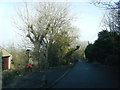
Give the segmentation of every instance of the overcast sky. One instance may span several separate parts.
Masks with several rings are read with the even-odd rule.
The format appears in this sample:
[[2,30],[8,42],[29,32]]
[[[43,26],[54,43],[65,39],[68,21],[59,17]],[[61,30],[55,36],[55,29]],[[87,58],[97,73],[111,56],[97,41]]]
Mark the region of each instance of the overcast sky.
[[[72,13],[77,16],[77,20],[74,22],[73,23],[78,29],[79,27],[80,35],[81,33],[80,38],[80,40],[83,41],[87,41],[94,42],[97,38],[97,34],[100,30],[101,32],[100,26],[101,20],[105,12],[105,10],[97,7],[93,5],[88,2],[70,2],[72,10]],[[5,46],[9,44],[7,43],[13,43],[11,42],[20,43],[20,38],[17,33],[16,31],[15,33],[16,29],[12,24],[13,22],[13,17],[15,17],[15,9],[17,5],[20,5],[20,2],[1,2],[0,0],[0,45],[3,47],[7,47]]]

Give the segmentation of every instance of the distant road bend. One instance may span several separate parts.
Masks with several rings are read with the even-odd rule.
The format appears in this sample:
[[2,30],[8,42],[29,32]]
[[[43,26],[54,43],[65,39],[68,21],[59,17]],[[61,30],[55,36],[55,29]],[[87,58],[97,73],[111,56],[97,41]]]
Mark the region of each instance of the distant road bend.
[[102,65],[92,64],[88,63],[84,61],[78,61],[76,64],[68,74],[52,87],[53,88],[119,88],[119,80],[118,75],[119,77],[118,73],[119,75],[118,71],[118,68],[107,67]]

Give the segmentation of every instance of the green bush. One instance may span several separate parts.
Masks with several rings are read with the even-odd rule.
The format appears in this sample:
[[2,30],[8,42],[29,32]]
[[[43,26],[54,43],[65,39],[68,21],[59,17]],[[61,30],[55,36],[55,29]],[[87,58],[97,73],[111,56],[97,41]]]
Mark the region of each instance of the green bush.
[[85,54],[87,59],[88,59],[89,62],[96,61],[94,62],[98,62],[102,64],[113,65],[117,65],[119,64],[119,60],[120,56],[119,57],[120,49],[120,34],[119,34],[116,32],[111,32],[104,30],[98,33],[98,39],[96,40],[95,41],[93,44],[89,44],[85,50]]
[[13,81],[13,80],[17,75],[15,71],[16,70],[6,70],[2,72],[2,82],[3,86],[8,84]]
[[105,64],[111,65],[115,65],[119,64],[119,57],[116,55],[110,55],[108,56],[107,56],[105,60]]
[[39,72],[41,70],[40,66],[34,64],[32,71],[33,72]]
[[60,62],[60,65],[66,65],[67,64],[67,60],[65,59],[61,60],[60,60],[59,64]]
[[2,82],[3,86],[8,84],[12,82],[14,79],[16,77],[20,75],[24,75],[25,71],[26,72],[25,68],[22,68],[22,69],[8,70],[4,70],[2,73]]

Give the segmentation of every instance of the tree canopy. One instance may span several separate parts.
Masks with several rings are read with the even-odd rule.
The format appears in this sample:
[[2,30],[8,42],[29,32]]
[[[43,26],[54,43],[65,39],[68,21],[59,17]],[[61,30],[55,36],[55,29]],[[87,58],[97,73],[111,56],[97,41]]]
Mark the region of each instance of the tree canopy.
[[[33,47],[31,51],[33,52],[32,54],[34,59],[32,60],[37,61],[38,61],[39,65],[41,65],[46,67],[45,65],[49,66],[53,66],[60,65],[57,63],[62,62],[62,59],[65,54],[66,54],[72,43],[76,38],[78,36],[76,36],[72,34],[76,29],[71,23],[73,19],[73,16],[71,15],[69,5],[62,3],[50,3],[52,2],[45,3],[43,2],[36,5],[36,3],[33,8],[28,8],[30,7],[28,3],[25,4],[25,7],[23,7],[23,11],[21,8],[19,11],[17,14],[17,15],[19,19],[22,24],[21,27],[17,22],[17,27],[24,32],[24,35],[29,41],[32,45]],[[32,11],[34,12],[31,12]]]
[[85,51],[86,57],[87,57],[89,61],[95,61],[105,64],[115,65],[119,64],[119,60],[120,56],[119,58],[120,46],[120,35],[118,33],[114,32],[110,32],[106,30],[104,30],[98,33],[98,38],[93,44],[89,44],[86,49]]

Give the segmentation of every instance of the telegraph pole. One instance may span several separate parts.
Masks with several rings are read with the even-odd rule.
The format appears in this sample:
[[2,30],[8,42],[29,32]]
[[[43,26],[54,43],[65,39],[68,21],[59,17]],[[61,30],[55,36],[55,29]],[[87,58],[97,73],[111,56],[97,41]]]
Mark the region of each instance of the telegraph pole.
[[30,51],[30,49],[25,50],[27,51],[28,57],[28,62],[26,63],[29,63]]

